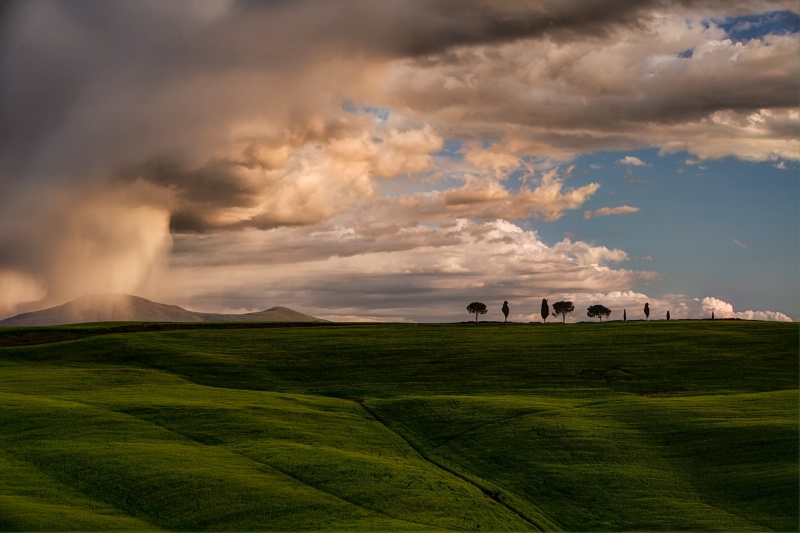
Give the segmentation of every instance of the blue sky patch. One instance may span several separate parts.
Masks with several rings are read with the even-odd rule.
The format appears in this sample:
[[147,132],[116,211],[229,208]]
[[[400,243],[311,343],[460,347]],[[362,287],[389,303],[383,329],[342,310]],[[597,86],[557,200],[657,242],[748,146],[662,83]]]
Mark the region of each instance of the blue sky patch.
[[351,114],[358,115],[363,113],[370,114],[382,121],[386,121],[390,114],[390,110],[386,108],[382,108],[368,105],[360,106],[349,100],[344,100],[341,107],[343,111]]
[[726,18],[722,20],[713,20],[715,24],[724,30],[730,39],[737,42],[742,42],[754,39],[760,39],[771,34],[783,35],[797,33],[800,29],[800,15],[790,11],[773,11],[760,14]]
[[462,150],[464,143],[463,141],[455,139],[445,140],[443,147],[438,153],[432,154],[436,157],[444,157],[455,160],[463,160],[464,156]]

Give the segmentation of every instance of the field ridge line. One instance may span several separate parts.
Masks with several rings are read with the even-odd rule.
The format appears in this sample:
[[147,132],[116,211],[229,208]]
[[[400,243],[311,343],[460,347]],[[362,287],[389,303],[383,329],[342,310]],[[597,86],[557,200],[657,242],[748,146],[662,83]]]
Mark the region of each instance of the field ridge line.
[[232,455],[268,469],[273,470],[311,489],[327,495],[358,508],[381,515],[392,520],[427,527],[439,527],[429,524],[406,519],[393,516],[379,509],[374,509],[358,503],[333,492],[327,490],[310,483],[280,468],[269,462],[262,461],[247,454],[234,449],[234,444],[224,442],[217,445],[210,445],[176,429],[139,416],[132,413],[122,412],[125,414],[149,424],[157,426],[197,444],[202,447],[211,447],[224,450]]
[[523,413],[485,423],[470,429],[464,431],[438,444],[431,449],[438,450],[467,435],[476,433],[480,433],[487,428],[514,420],[522,419],[528,417],[544,415],[556,412],[575,410],[589,406],[607,403],[616,400],[605,400],[597,402],[594,401],[580,404],[570,407],[547,409],[539,411]]
[[168,531],[150,520],[129,512],[128,510],[119,506],[115,503],[98,498],[71,484],[66,480],[60,479],[30,459],[25,457],[24,454],[16,453],[6,448],[0,448],[0,452],[9,460],[28,465],[45,477],[52,481],[55,485],[64,487],[68,490],[90,502],[98,505],[98,509],[88,509],[92,511],[102,512],[102,507],[119,512],[120,515],[140,522],[151,531]]
[[489,496],[494,493],[477,482],[454,470],[429,458],[424,452],[403,435],[393,429],[388,425],[371,409],[360,400],[358,404],[372,417],[389,431],[396,435],[404,441],[418,454],[427,462],[440,469],[458,478],[479,489],[483,493],[518,516],[523,520],[531,525],[539,531],[546,531],[543,527],[510,504],[499,500],[499,493],[493,497]]
[[304,485],[352,505],[361,509],[381,515],[392,520],[427,527],[435,527],[438,529],[451,530],[448,528],[443,528],[429,524],[406,519],[393,516],[379,509],[374,509],[352,501],[340,495],[318,487],[270,463],[265,463],[243,454],[234,451],[234,453],[274,470]]

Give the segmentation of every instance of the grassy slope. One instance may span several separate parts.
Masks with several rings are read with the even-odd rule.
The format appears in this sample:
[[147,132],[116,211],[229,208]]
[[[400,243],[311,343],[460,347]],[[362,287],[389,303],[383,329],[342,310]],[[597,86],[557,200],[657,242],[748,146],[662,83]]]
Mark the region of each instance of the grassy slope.
[[[0,390],[0,529],[416,529],[607,529],[793,530],[798,527],[798,329],[796,323],[676,322],[557,325],[402,325],[164,331],[100,335],[103,327],[0,330]],[[46,345],[10,346],[60,338],[75,339]]]

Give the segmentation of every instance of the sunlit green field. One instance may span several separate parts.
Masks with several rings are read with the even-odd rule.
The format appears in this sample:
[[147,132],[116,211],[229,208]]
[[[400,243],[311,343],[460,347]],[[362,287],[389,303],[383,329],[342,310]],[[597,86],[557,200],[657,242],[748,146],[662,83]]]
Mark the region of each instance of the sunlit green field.
[[798,324],[733,321],[673,321],[584,324],[337,325],[230,329],[223,325],[183,329],[146,325],[0,329],[0,530],[536,530],[607,531],[611,530],[792,531],[798,529],[798,429]]

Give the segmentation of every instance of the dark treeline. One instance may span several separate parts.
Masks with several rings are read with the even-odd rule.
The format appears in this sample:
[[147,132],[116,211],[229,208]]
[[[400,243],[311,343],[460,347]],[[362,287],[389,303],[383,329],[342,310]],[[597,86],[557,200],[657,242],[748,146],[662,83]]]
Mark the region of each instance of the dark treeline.
[[[560,315],[564,324],[566,320],[566,316],[576,310],[572,301],[558,301],[550,305],[547,298],[542,298],[539,313],[544,324],[547,319],[551,315],[556,316]],[[587,307],[587,316],[590,318],[597,318],[601,321],[610,317],[613,311],[601,304],[596,303]],[[479,302],[472,302],[467,307],[468,312],[475,315],[475,322],[478,322],[479,314],[486,314],[488,310],[486,304]],[[508,322],[508,318],[510,311],[509,302],[504,299],[501,310],[504,316],[504,322]],[[650,310],[649,302],[645,302],[642,312],[644,316],[644,320],[649,320]],[[622,321],[627,321],[628,317],[627,309],[623,309],[622,317]],[[670,310],[666,310],[666,320],[671,320]],[[713,311],[710,318],[714,319]]]

